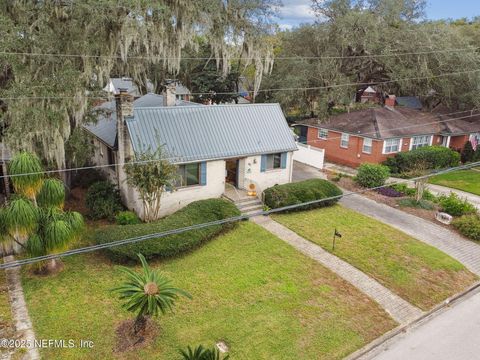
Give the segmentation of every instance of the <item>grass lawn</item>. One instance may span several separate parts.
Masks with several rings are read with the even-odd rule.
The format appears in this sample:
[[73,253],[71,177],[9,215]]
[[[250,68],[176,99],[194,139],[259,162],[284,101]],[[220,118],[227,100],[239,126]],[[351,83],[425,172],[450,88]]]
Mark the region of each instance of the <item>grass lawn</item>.
[[328,251],[332,252],[332,238],[335,227],[342,234],[342,238],[337,240],[334,254],[366,273],[411,303],[425,310],[432,307],[448,297],[462,290],[475,281],[476,276],[464,268],[462,264],[435,248],[421,242],[389,226],[354,211],[345,208],[339,205],[331,207],[302,212],[275,215],[274,219],[283,224],[307,239],[318,244]]
[[65,271],[56,276],[39,278],[24,270],[23,282],[30,313],[38,339],[86,339],[95,341],[94,351],[82,349],[54,349],[42,350],[42,355],[49,359],[109,359],[118,357],[130,359],[178,359],[177,348],[201,344],[212,346],[215,341],[222,340],[229,344],[231,359],[340,359],[394,327],[396,323],[374,302],[334,274],[253,223],[243,222],[234,230],[221,236],[195,251],[180,258],[150,264],[160,269],[173,280],[174,285],[191,293],[193,300],[183,298],[178,301],[175,312],[159,318],[160,332],[154,344],[146,348],[119,356],[112,353],[115,341],[114,330],[119,322],[131,316],[122,309],[121,303],[108,291],[123,280],[116,267],[98,253],[65,258]]
[[444,186],[460,190],[478,195],[480,195],[480,168],[478,171],[474,170],[462,170],[443,174],[432,177],[429,180],[430,183]]

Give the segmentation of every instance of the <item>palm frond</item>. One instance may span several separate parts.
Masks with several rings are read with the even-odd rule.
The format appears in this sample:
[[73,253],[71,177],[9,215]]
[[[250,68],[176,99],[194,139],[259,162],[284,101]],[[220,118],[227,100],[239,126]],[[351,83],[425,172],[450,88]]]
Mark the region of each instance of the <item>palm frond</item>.
[[37,196],[37,199],[39,206],[46,207],[52,207],[63,208],[65,197],[65,190],[64,185],[62,181],[55,179],[51,178],[45,180]]
[[8,171],[10,175],[28,174],[30,175],[16,176],[11,176],[12,183],[16,193],[21,194],[33,200],[43,184],[43,169],[39,158],[34,154],[25,151],[16,154],[9,162]]

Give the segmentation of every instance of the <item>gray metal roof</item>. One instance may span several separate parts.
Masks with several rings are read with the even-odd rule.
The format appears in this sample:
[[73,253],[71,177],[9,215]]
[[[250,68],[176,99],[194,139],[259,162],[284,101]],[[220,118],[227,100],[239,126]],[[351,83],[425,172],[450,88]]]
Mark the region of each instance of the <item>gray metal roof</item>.
[[[116,146],[116,108],[115,101],[108,101],[96,107],[95,110],[98,110],[97,122],[93,124],[87,124],[83,127],[112,148]],[[139,98],[134,101],[134,109],[137,107],[159,107],[163,106],[163,96],[151,93],[149,93]],[[180,100],[176,100],[176,106],[202,106],[201,104]]]
[[180,163],[227,158],[242,157],[252,155],[291,151],[297,150],[293,134],[278,104],[254,104],[250,105],[218,105],[189,107],[134,108],[134,116],[126,120],[133,147],[136,152],[141,152],[148,148],[155,149],[162,145],[168,157],[175,163]]
[[402,97],[396,97],[396,101],[399,105],[410,108],[414,109],[421,110],[423,106],[419,98],[415,96],[406,96]]

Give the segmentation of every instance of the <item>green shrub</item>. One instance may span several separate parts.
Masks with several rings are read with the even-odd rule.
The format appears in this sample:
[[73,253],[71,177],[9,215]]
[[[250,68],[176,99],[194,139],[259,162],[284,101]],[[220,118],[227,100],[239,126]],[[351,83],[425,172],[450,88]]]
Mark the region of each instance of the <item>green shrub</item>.
[[465,163],[473,161],[475,156],[475,150],[474,150],[471,142],[469,141],[467,141],[464,146],[461,152],[461,159],[462,163]]
[[453,216],[459,216],[476,213],[476,207],[470,203],[465,199],[461,199],[458,195],[452,192],[448,196],[442,195],[438,197],[438,201],[440,205],[441,211],[445,212]]
[[446,168],[456,166],[459,164],[460,158],[460,154],[454,150],[441,146],[428,146],[405,152],[399,152],[393,157],[387,159],[383,164],[389,167],[392,174],[406,174],[415,175],[424,170],[428,170]]
[[73,174],[72,179],[72,187],[78,187],[82,188],[87,189],[96,182],[105,181],[106,179],[105,175],[100,171],[96,169],[88,169],[84,170],[80,170]]
[[433,202],[437,202],[438,200],[437,196],[436,196],[427,189],[423,190],[422,199]]
[[396,184],[390,185],[390,187],[397,191],[402,193],[406,196],[414,196],[416,192],[415,188],[411,188],[405,183],[398,183],[400,184]]
[[[342,191],[335,185],[327,180],[317,179],[312,179],[299,182],[273,186],[264,191],[264,201],[265,205],[272,209],[318,200],[335,196],[339,196],[342,195]],[[296,208],[295,210],[302,210],[331,205],[337,202],[339,198],[330,200]]]
[[416,201],[415,199],[411,198],[406,198],[398,201],[399,206],[418,208],[428,210],[432,210],[434,209],[434,205],[430,202],[425,200]]
[[[98,230],[94,235],[95,242],[99,244],[151,234],[184,227],[218,220],[240,215],[239,211],[234,204],[222,199],[209,199],[194,202],[173,214],[155,222],[121,226],[113,225]],[[137,254],[142,253],[146,259],[159,258],[164,258],[178,255],[195,248],[223,232],[233,227],[235,223],[227,223],[222,225],[216,225],[159,238],[155,238],[130,244],[109,248],[105,250],[108,257],[117,262],[137,261]]]
[[386,181],[390,175],[390,171],[388,167],[380,164],[374,164],[364,163],[359,166],[357,175],[354,180],[360,185],[367,188],[371,188],[380,186],[384,185]]
[[465,236],[473,240],[480,241],[480,217],[477,215],[465,215],[456,219],[452,222],[453,226],[457,229]]
[[138,224],[141,222],[137,215],[134,212],[130,211],[120,211],[115,217],[116,223],[119,225],[125,225]]
[[118,212],[123,210],[123,207],[118,189],[113,184],[108,181],[101,181],[93,184],[88,190],[86,196],[86,205],[89,210],[89,217],[93,219],[99,219],[106,218],[110,220],[114,220],[115,216]]

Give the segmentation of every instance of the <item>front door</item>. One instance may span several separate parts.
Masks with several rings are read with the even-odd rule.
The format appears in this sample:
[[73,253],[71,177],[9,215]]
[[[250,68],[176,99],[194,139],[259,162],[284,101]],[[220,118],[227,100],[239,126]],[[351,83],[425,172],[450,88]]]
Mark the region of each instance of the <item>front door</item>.
[[230,160],[226,160],[226,182],[234,186],[234,187],[238,187],[238,168],[239,160],[237,159],[232,159]]

